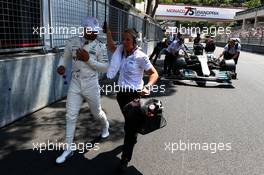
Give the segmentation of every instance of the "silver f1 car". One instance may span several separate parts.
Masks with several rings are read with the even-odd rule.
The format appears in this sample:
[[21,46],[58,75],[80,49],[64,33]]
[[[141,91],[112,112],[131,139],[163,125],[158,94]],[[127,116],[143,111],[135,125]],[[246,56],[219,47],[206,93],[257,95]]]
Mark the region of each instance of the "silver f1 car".
[[234,60],[223,60],[221,61],[215,58],[213,53],[207,53],[199,55],[200,54],[196,55],[192,54],[189,50],[188,55],[189,56],[181,56],[177,57],[175,62],[173,71],[174,75],[169,77],[166,77],[166,79],[171,79],[176,80],[183,83],[194,82],[199,86],[204,86],[211,83],[211,84],[220,85],[230,85],[232,84],[232,80],[234,76],[235,66],[236,66]]

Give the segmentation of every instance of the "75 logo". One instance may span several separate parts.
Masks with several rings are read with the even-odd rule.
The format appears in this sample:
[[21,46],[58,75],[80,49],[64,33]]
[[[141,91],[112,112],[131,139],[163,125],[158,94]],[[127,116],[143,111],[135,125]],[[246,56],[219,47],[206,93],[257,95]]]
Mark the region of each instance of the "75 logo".
[[194,13],[196,9],[196,8],[189,7],[185,7],[185,9],[187,9],[185,13],[186,16],[187,14],[190,15],[194,15]]

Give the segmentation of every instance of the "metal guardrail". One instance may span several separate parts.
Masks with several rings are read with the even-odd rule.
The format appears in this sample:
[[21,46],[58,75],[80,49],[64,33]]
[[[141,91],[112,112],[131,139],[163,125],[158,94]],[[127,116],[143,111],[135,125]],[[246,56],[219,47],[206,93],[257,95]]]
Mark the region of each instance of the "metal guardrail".
[[[160,26],[145,18],[144,15],[134,11],[128,10],[128,11],[109,5],[109,0],[107,0],[107,7],[105,12],[105,7],[104,0],[48,0],[24,1],[28,4],[13,0],[9,1],[0,0],[0,6],[7,7],[2,10],[7,11],[15,7],[16,11],[11,13],[4,14],[4,12],[0,14],[4,20],[0,18],[0,22],[4,22],[4,27],[0,27],[1,38],[0,47],[0,53],[2,52],[25,51],[37,49],[49,50],[56,48],[64,47],[66,40],[77,35],[70,33],[51,33],[51,27],[56,30],[60,27],[64,27],[69,28],[73,27],[78,28],[80,25],[81,19],[86,16],[93,16],[97,18],[102,27],[105,16],[113,33],[114,40],[121,42],[122,38],[121,34],[125,28],[135,28],[141,35],[145,41],[156,40],[162,40],[163,32]],[[23,20],[19,26],[19,32],[14,26],[15,21],[11,21],[19,14],[22,14],[27,21]],[[18,32],[23,43],[19,45],[13,45],[10,47],[4,47],[3,43],[11,42],[12,41],[16,42],[20,41],[17,37]],[[45,27],[46,33],[42,35],[38,34],[33,34],[33,27]],[[99,37],[105,38],[104,34],[99,34]],[[38,41],[38,45],[32,45],[36,40]],[[24,41],[27,41],[26,45]],[[11,24],[10,21],[14,23]]]
[[236,11],[236,16],[237,16],[249,13],[257,11],[262,10],[264,9],[264,5],[261,5],[261,6],[253,8],[248,9],[243,11],[237,12]]

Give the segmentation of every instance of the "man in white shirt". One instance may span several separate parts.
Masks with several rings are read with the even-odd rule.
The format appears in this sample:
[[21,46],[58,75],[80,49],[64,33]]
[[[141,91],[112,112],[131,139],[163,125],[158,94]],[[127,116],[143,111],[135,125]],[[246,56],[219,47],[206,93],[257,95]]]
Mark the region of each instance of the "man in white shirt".
[[[231,38],[228,43],[224,48],[224,50],[220,55],[218,58],[219,59],[223,56],[224,56],[224,60],[228,60],[233,59],[236,65],[237,65],[239,56],[240,55],[241,47],[240,43],[239,43],[238,39],[234,38]],[[236,69],[235,72],[235,77],[234,77],[235,79],[237,75],[236,73]]]
[[220,57],[224,56],[224,59],[234,59],[235,63],[237,64],[241,49],[241,45],[240,44],[235,38],[231,38],[228,43],[224,48],[224,51],[220,54],[219,58],[222,58]]

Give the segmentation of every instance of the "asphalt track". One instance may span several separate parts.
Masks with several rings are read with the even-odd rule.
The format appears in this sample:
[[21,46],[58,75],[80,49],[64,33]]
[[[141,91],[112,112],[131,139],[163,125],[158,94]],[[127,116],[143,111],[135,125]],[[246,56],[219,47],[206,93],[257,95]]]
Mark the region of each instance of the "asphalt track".
[[[167,80],[160,80],[159,85],[165,85],[166,89],[165,93],[152,94],[156,98],[161,99],[165,107],[164,112],[168,125],[162,129],[145,136],[139,135],[132,160],[126,174],[164,175],[264,175],[264,169],[264,77],[264,56],[246,52],[241,52],[237,68],[238,80],[234,80],[231,87],[220,87],[216,86],[204,87],[199,87],[194,84],[190,85],[183,85]],[[98,122],[89,115],[89,108],[84,103],[78,122],[75,142],[99,143],[100,150],[92,150],[76,154],[64,165],[59,166],[54,163],[61,151],[44,151],[40,154],[37,150],[33,150],[32,142],[64,141],[65,113],[65,100],[52,105],[0,130],[0,166],[1,174],[90,174],[94,175],[101,174],[109,175],[114,174],[114,170],[119,160],[123,138],[123,119],[114,96],[104,96],[102,98],[102,105],[108,116],[111,126],[111,136],[106,140],[96,139],[101,130]],[[217,48],[216,55],[221,52],[222,48]],[[161,65],[162,60],[158,60]],[[186,148],[189,143],[189,149]]]

